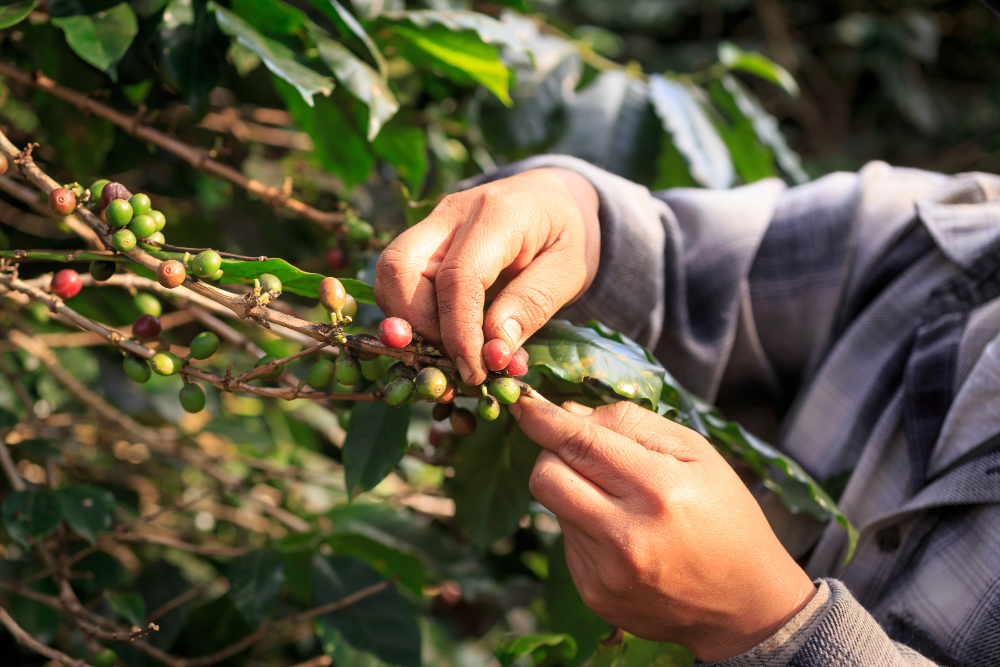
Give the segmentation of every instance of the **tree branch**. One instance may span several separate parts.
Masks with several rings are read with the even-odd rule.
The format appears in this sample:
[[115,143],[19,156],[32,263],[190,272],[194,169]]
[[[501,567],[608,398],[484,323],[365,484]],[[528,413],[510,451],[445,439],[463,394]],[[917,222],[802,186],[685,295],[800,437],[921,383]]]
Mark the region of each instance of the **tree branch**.
[[20,627],[1,605],[0,607],[0,621],[11,633],[20,644],[39,654],[69,667],[92,667],[82,659],[74,659],[62,652],[44,645],[39,642],[32,636]]

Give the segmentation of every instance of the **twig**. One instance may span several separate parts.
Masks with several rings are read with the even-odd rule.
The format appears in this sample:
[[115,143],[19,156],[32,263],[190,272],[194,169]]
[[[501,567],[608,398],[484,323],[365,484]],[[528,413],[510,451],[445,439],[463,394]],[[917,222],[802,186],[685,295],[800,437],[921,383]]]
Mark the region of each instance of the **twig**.
[[321,343],[314,346],[279,359],[273,359],[260,366],[254,368],[239,375],[234,378],[234,382],[248,382],[270,372],[287,363],[296,359],[313,354],[328,346],[328,343]]
[[164,616],[174,609],[195,598],[209,588],[205,585],[199,585],[177,596],[163,604],[148,615],[146,620],[150,622],[154,621]]
[[[142,242],[168,252],[188,253],[195,255],[210,249],[211,248],[197,248],[183,247],[156,241],[145,240]],[[222,257],[240,261],[259,262],[267,261],[269,257],[263,256],[257,256],[253,257],[235,254],[222,251],[215,251]]]
[[16,198],[29,206],[38,213],[49,218],[62,222],[74,233],[84,239],[90,247],[98,250],[104,248],[98,237],[88,226],[75,216],[59,216],[40,200],[36,192],[18,183],[6,176],[0,176],[0,189],[11,196]]
[[91,667],[86,661],[79,659],[74,659],[62,652],[44,645],[39,642],[31,635],[19,626],[1,605],[0,607],[0,621],[16,639],[18,643],[39,654],[69,667]]
[[312,151],[314,147],[311,139],[308,134],[291,130],[270,127],[241,119],[238,109],[228,108],[216,113],[208,113],[202,119],[200,126],[216,132],[228,132],[244,143],[251,141],[286,148],[308,151]]
[[191,553],[207,556],[234,557],[242,555],[250,551],[253,547],[215,547],[191,544],[170,537],[148,533],[143,533],[134,535],[120,535],[117,540],[127,542],[142,542],[164,546]]

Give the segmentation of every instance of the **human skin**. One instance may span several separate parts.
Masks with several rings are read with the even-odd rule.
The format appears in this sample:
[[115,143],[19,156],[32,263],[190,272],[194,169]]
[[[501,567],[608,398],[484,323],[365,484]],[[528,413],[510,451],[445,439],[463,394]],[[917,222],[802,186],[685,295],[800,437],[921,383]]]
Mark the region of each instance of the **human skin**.
[[[527,435],[544,448],[534,467],[530,484],[534,497],[557,517],[565,536],[567,564],[584,602],[602,618],[642,638],[685,644],[702,662],[714,662],[745,652],[775,632],[804,607],[816,592],[810,579],[781,546],[751,494],[725,460],[699,434],[628,402],[592,409],[570,402],[560,407],[524,396],[509,409]],[[386,248],[378,262],[374,296],[385,314],[408,320],[417,334],[444,347],[467,383],[478,384],[487,377],[481,354],[484,342],[498,337],[515,349],[561,308],[582,296],[596,275],[601,251],[597,193],[585,178],[564,169],[537,169],[446,197],[426,220],[403,233]]]

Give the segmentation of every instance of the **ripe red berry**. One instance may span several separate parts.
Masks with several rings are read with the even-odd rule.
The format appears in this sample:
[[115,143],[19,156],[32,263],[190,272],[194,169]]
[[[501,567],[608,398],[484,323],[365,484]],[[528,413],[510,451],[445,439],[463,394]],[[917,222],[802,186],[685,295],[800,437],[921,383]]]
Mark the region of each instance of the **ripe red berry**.
[[158,337],[161,331],[161,324],[159,318],[146,314],[139,317],[133,325],[132,330],[133,335],[141,339],[148,339]]
[[494,339],[487,342],[483,347],[482,354],[485,363],[488,369],[492,371],[498,371],[502,370],[510,363],[512,354],[507,344],[501,339]]
[[82,281],[78,273],[71,269],[65,269],[56,273],[53,278],[51,284],[51,292],[62,299],[69,299],[77,295],[80,291],[82,287]]
[[335,247],[327,250],[327,261],[332,270],[338,270],[344,268],[347,263],[347,257],[345,252],[339,247]]
[[9,166],[8,159],[4,154],[0,153],[0,175],[5,174]]
[[403,348],[411,342],[412,338],[412,330],[408,322],[400,318],[391,317],[384,320],[380,323],[377,332],[379,338],[382,343],[388,347],[396,349]]
[[514,378],[522,378],[528,371],[528,352],[523,348],[520,348],[512,355],[511,360],[507,366],[503,371],[504,375]]
[[69,215],[73,213],[77,204],[77,199],[73,192],[65,188],[55,188],[49,195],[49,205],[53,212],[59,215]]
[[101,207],[106,209],[112,201],[121,199],[127,202],[133,195],[120,183],[112,182],[105,184],[101,191]]
[[163,287],[170,288],[174,288],[182,284],[186,276],[186,271],[183,264],[176,260],[168,260],[161,263],[157,269],[156,274],[157,280]]

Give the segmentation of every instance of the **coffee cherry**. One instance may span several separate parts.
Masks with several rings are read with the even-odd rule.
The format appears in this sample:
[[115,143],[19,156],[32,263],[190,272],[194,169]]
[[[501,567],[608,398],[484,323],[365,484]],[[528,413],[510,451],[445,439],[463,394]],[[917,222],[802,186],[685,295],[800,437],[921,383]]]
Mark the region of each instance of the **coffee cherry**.
[[407,321],[400,318],[391,317],[384,320],[379,324],[377,332],[379,338],[382,343],[388,347],[396,349],[400,349],[408,345],[412,339],[412,331],[410,325]]
[[121,227],[126,225],[133,219],[133,211],[131,205],[126,200],[113,200],[105,210],[105,218],[108,224],[115,227]]
[[520,386],[517,381],[511,378],[504,377],[492,381],[489,386],[489,392],[505,405],[513,404],[519,399],[521,391]]
[[500,411],[500,404],[496,398],[490,395],[484,395],[486,396],[481,396],[478,402],[478,411],[481,417],[488,421],[494,421],[499,417]]
[[362,373],[360,362],[355,358],[348,354],[342,354],[338,358],[335,364],[335,379],[342,384],[349,386],[353,386],[361,379]]
[[52,211],[59,215],[66,216],[73,213],[77,205],[77,199],[73,192],[65,188],[55,188],[49,195],[49,205]]
[[445,390],[436,400],[437,403],[442,404],[447,404],[452,402],[456,397],[458,390],[455,382],[449,380]]
[[141,248],[147,250],[160,250],[159,246],[152,245],[153,242],[161,244],[165,242],[165,237],[161,232],[157,231],[138,243]]
[[501,339],[494,339],[489,341],[483,346],[482,355],[487,368],[492,371],[499,371],[505,368],[509,363],[511,359],[511,352],[506,342]]
[[464,408],[455,408],[451,413],[449,419],[451,426],[455,433],[461,436],[467,436],[472,434],[476,429],[476,423],[474,415],[468,410]]
[[332,270],[337,270],[344,268],[347,263],[346,253],[340,247],[335,247],[328,250],[326,255],[327,261]]
[[441,429],[437,427],[434,427],[430,429],[428,436],[428,441],[431,446],[438,448],[442,442],[443,438],[445,432]]
[[151,370],[148,363],[144,359],[131,355],[127,355],[123,363],[123,368],[126,374],[133,380],[139,383],[143,383],[149,380],[151,376]]
[[528,360],[529,356],[527,352],[524,348],[519,348],[512,356],[510,361],[506,368],[502,371],[504,375],[514,378],[520,378],[527,374],[528,370]]
[[388,383],[384,390],[385,402],[392,407],[398,407],[409,401],[413,394],[415,389],[413,380],[406,378],[398,378]]
[[211,279],[217,281],[222,279],[224,275],[224,271],[221,269],[211,276]]
[[271,274],[264,273],[258,277],[262,293],[268,292],[278,296],[282,291],[282,284],[279,278]]
[[213,276],[221,268],[221,258],[219,254],[213,250],[205,250],[194,257],[190,264],[192,273],[197,276],[205,278]]
[[95,260],[90,263],[89,272],[95,281],[102,282],[109,280],[115,274],[117,267],[117,263],[109,261],[105,261]]
[[156,224],[154,220],[147,215],[136,215],[128,225],[128,229],[133,232],[137,239],[145,239],[156,232]]
[[[91,193],[91,202],[100,202],[102,195],[103,188],[110,182],[106,179],[100,179],[91,184],[89,189]],[[101,207],[103,210],[103,205]]]
[[186,271],[183,264],[176,260],[168,260],[161,263],[158,267],[156,273],[156,278],[160,285],[167,288],[174,288],[182,284],[186,276]]
[[347,295],[347,301],[340,314],[345,317],[349,317],[353,321],[357,314],[358,308],[357,302],[352,295]]
[[386,381],[391,382],[397,379],[402,378],[413,380],[416,374],[415,370],[411,367],[402,362],[396,362],[390,367],[386,373]]
[[151,209],[151,202],[148,196],[142,193],[137,193],[130,198],[129,201],[135,215],[143,215],[148,213]]
[[69,299],[77,295],[80,291],[82,287],[82,281],[78,273],[71,269],[63,269],[56,273],[53,277],[51,284],[51,292],[62,299]]
[[162,313],[162,305],[156,297],[148,293],[142,292],[138,292],[133,299],[133,303],[141,313],[155,317],[159,317]]
[[451,402],[444,404],[438,404],[434,406],[432,413],[432,418],[436,421],[441,422],[448,419],[454,406]]
[[121,200],[128,202],[132,195],[121,183],[113,182],[108,182],[101,190],[101,207],[107,209],[112,201]]
[[112,247],[120,252],[126,252],[134,248],[136,243],[136,237],[129,229],[119,229],[112,234]]
[[204,409],[206,401],[205,393],[199,385],[191,383],[183,386],[179,393],[179,400],[184,410],[190,413],[197,413]]
[[325,277],[321,281],[318,287],[318,296],[320,304],[328,311],[334,313],[340,313],[346,304],[348,296],[342,284],[337,278],[331,277]]
[[[257,377],[264,381],[275,381],[281,376],[284,370],[284,366],[279,366]],[[255,365],[255,367],[260,367],[278,358],[273,355],[264,355]]]
[[132,330],[133,335],[141,339],[148,339],[158,337],[161,331],[161,324],[158,318],[147,314],[143,314],[137,319],[133,325]]
[[[350,350],[351,354],[362,361],[372,361],[376,359],[380,356],[377,352],[372,352],[352,347]],[[360,342],[364,342],[370,344],[378,344],[379,340],[373,336],[366,334],[360,334],[356,337]]]
[[425,367],[418,372],[415,379],[415,383],[416,389],[420,396],[429,400],[435,400],[441,396],[445,391],[448,383],[447,378],[440,369],[432,367]]
[[190,348],[190,353],[193,358],[199,360],[203,360],[208,358],[215,354],[219,347],[220,343],[219,338],[212,332],[205,331],[199,334],[191,341]]
[[8,169],[9,165],[8,159],[5,154],[0,153],[0,176],[6,173]]
[[310,368],[307,375],[307,383],[313,388],[317,390],[322,390],[328,387],[331,383],[333,379],[335,370],[334,364],[327,360],[320,360],[313,364]]
[[157,210],[150,210],[146,212],[146,216],[147,215],[154,219],[157,225],[156,231],[159,232],[164,228],[166,223],[166,219],[163,213]]
[[107,647],[97,653],[93,660],[94,664],[94,667],[116,667],[117,663],[117,656],[115,652]]
[[153,371],[160,375],[166,376],[170,376],[179,372],[182,366],[182,360],[174,353],[167,351],[157,352],[151,359],[150,364]]
[[383,370],[379,361],[375,360],[360,360],[361,369],[363,378],[369,381],[374,381],[381,377]]
[[348,233],[350,240],[358,244],[362,244],[367,243],[370,238],[374,235],[374,229],[369,223],[362,221],[357,221],[352,224],[350,224]]

